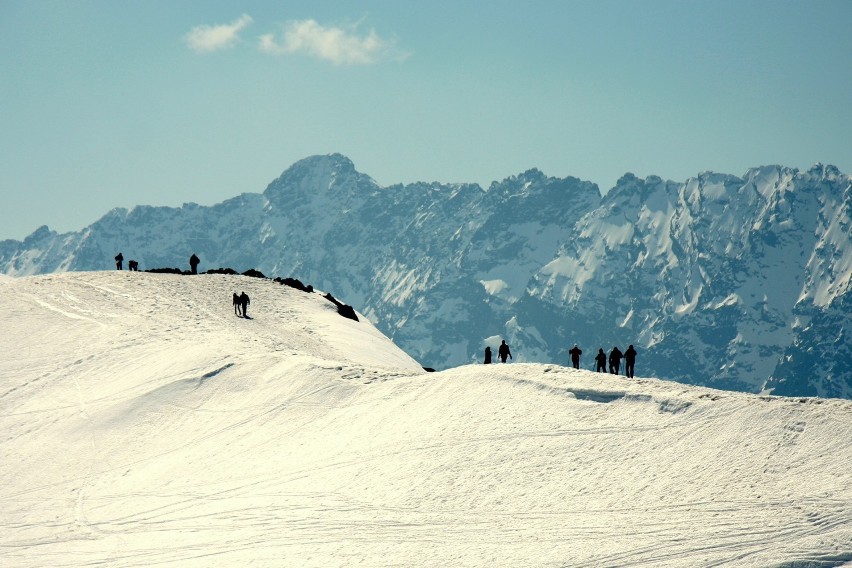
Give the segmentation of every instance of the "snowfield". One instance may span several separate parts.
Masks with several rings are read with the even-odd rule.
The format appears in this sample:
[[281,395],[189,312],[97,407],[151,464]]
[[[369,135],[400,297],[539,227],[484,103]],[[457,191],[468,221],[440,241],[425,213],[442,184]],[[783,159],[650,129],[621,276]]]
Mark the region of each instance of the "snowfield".
[[[0,480],[0,563],[3,567],[418,566],[746,566],[778,568],[852,566],[852,402],[833,399],[795,399],[726,392],[651,379],[632,380],[547,364],[471,365],[429,374],[362,317],[360,323],[344,318],[320,296],[255,278],[217,275],[184,276],[122,272],[79,272],[0,280]],[[234,316],[230,296],[243,290],[252,298],[248,320]],[[585,362],[599,346],[583,345]]]

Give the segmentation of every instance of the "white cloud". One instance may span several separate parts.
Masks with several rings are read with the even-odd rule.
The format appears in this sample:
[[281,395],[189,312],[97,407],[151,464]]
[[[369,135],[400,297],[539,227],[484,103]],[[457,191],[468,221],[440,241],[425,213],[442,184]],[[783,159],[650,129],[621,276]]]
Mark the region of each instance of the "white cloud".
[[243,14],[236,20],[229,24],[211,26],[205,25],[197,26],[193,28],[184,36],[184,40],[191,49],[197,52],[206,53],[228,48],[232,46],[239,38],[239,32],[253,22],[250,16]]
[[371,64],[383,59],[404,59],[409,55],[395,49],[395,41],[382,39],[372,30],[365,36],[356,35],[356,26],[341,27],[337,26],[324,26],[312,19],[288,22],[285,26],[280,41],[273,33],[260,36],[260,50],[272,54],[303,54],[329,61],[337,65],[362,65]]

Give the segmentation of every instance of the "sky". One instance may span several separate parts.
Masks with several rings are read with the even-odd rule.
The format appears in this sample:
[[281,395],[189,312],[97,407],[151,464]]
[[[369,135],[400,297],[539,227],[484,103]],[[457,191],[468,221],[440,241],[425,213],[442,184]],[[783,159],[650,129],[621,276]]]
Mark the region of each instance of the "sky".
[[750,167],[776,164],[805,169],[820,161],[852,174],[852,1],[603,0],[457,1],[220,1],[2,0],[0,10],[0,239],[22,239],[43,224],[61,232],[80,230],[117,206],[214,204],[244,192],[260,193],[292,163],[315,154],[343,153],[381,185],[422,181],[491,183],[536,167],[551,177],[572,176],[597,183],[605,194],[625,172],[682,181],[705,170],[741,175]]

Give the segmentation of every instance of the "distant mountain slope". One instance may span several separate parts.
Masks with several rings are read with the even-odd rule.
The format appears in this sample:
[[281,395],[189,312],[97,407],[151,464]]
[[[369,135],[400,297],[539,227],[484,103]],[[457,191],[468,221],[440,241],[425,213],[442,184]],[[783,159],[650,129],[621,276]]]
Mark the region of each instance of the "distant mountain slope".
[[444,368],[479,359],[486,344],[506,337],[519,361],[565,362],[569,346],[577,342],[584,350],[583,366],[590,369],[594,351],[633,343],[639,351],[638,372],[685,382],[756,392],[766,388],[782,394],[852,397],[852,365],[848,298],[852,268],[852,178],[833,167],[818,165],[805,172],[776,165],[749,170],[744,177],[707,173],[681,183],[627,175],[602,199],[596,185],[573,178],[555,179],[534,169],[490,185],[422,183],[383,187],[355,169],[351,161],[338,154],[308,158],[291,166],[261,194],[245,194],[209,208],[188,203],[180,208],[144,207],[117,209],[79,233],[59,235],[43,226],[24,241],[0,241],[0,271],[15,275],[110,268],[116,251],[140,261],[141,267],[184,266],[193,251],[202,258],[202,269],[229,266],[242,270],[253,267],[274,276],[292,276],[334,292],[367,315],[393,340],[426,366]]
[[[343,319],[324,298],[256,278],[215,275],[187,276],[101,271],[0,279],[0,313],[4,314],[0,364],[0,559],[3,568],[42,566],[370,566],[573,566],[746,567],[841,566],[852,560],[852,401],[787,398],[718,391],[652,379],[631,380],[546,364],[468,365],[429,374],[366,321]],[[251,296],[250,319],[236,318],[229,302],[233,290]]]

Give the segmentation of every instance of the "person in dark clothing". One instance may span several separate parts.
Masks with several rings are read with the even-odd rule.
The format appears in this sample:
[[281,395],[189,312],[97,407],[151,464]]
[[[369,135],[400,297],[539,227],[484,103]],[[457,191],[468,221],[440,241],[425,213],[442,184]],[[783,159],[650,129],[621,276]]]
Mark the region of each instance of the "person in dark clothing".
[[606,372],[607,357],[602,348],[599,348],[599,351],[595,358],[596,364],[596,372]]
[[233,302],[234,310],[236,315],[240,316],[242,315],[241,310],[241,300],[240,296],[235,293],[237,292],[234,292],[233,297]]
[[569,355],[571,356],[571,360],[573,365],[573,368],[578,369],[580,368],[580,355],[582,354],[582,350],[575,344],[573,348],[569,350]]
[[138,271],[138,262],[135,260],[129,260],[128,265],[129,270],[132,271]]
[[624,354],[625,362],[625,373],[628,378],[633,378],[634,374],[634,369],[636,354],[637,354],[632,344],[628,348]]
[[510,352],[509,347],[503,339],[498,351],[498,355],[502,363],[506,363],[506,358],[513,358]]
[[249,296],[243,291],[240,296],[240,301],[242,312],[243,317],[247,318],[247,309],[250,302]]
[[615,345],[609,355],[609,369],[611,374],[619,375],[620,367],[621,360],[623,356],[622,352]]
[[485,349],[484,360],[484,364],[491,364],[492,362],[492,354],[490,346],[487,346]]
[[120,251],[116,257],[115,256],[116,266],[117,270],[122,270],[123,268],[123,260],[124,260],[123,256],[121,252]]
[[190,267],[191,265],[191,270],[192,274],[197,274],[197,267],[200,261],[200,259],[194,254],[190,257],[189,261]]

